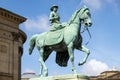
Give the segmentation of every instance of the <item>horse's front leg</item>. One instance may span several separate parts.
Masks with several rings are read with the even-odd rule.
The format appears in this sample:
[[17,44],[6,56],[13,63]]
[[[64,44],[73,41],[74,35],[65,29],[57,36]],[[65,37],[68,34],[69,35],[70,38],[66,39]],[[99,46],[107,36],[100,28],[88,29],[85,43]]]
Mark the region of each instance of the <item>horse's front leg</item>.
[[73,74],[77,74],[77,72],[74,65],[74,58],[73,47],[73,43],[71,42],[68,46],[68,51],[70,58],[70,60],[72,64],[72,71],[75,73]]
[[39,60],[44,69],[44,75],[45,77],[48,76],[48,70],[43,59],[44,49],[42,47],[40,50],[40,59]]
[[90,50],[85,47],[82,45],[82,47],[78,49],[86,53],[85,57],[84,57],[83,61],[78,63],[79,66],[84,64],[86,61],[90,53]]

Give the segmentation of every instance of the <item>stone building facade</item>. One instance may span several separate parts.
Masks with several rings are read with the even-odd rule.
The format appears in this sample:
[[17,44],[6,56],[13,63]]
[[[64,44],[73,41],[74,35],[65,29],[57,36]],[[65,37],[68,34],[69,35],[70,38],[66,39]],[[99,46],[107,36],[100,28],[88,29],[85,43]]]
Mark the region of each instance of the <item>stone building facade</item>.
[[96,76],[90,76],[90,80],[120,80],[120,71],[112,70],[110,71],[106,71],[101,73],[100,75]]
[[20,24],[26,20],[27,19],[19,15],[5,9],[1,8],[0,9],[0,80],[20,80],[21,78],[21,57],[23,53],[23,44],[26,40],[27,36],[26,35],[23,31],[19,29],[19,24]]

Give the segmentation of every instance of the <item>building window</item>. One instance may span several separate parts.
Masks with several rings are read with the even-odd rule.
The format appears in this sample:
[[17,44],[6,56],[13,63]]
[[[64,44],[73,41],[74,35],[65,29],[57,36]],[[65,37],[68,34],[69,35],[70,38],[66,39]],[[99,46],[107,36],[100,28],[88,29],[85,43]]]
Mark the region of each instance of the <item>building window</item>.
[[7,47],[4,45],[0,45],[0,52],[5,53],[7,53]]

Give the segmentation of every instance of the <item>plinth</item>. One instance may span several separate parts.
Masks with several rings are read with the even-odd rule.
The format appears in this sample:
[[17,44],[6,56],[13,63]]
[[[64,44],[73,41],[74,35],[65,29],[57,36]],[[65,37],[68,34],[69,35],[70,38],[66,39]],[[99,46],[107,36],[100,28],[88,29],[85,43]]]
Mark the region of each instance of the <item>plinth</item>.
[[85,75],[77,74],[68,74],[64,75],[54,76],[42,77],[32,78],[28,80],[89,80],[89,77]]

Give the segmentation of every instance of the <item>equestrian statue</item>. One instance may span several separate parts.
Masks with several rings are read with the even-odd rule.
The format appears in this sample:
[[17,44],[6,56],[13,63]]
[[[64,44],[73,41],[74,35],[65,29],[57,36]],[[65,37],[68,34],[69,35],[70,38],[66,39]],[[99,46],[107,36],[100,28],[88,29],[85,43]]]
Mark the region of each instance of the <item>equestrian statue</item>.
[[88,28],[91,26],[92,26],[91,18],[91,14],[90,13],[89,8],[85,7],[79,9],[74,12],[72,16],[68,22],[64,24],[62,23],[60,23],[60,18],[58,14],[57,13],[58,6],[54,5],[49,9],[51,10],[50,17],[49,19],[51,24],[50,25],[50,31],[39,34],[36,34],[31,37],[29,45],[30,45],[29,50],[29,54],[32,54],[32,52],[36,44],[37,49],[39,50],[40,56],[39,60],[40,64],[40,75],[44,74],[44,76],[48,76],[48,69],[45,63],[45,62],[53,51],[57,52],[56,53],[56,62],[59,66],[64,67],[66,67],[68,63],[68,61],[70,58],[72,70],[74,74],[77,74],[77,72],[75,68],[74,61],[74,50],[76,49],[81,51],[85,53],[87,53],[86,54],[83,60],[78,63],[78,65],[83,65],[86,61],[90,53],[90,50],[85,47],[82,43],[81,29],[82,23],[84,26],[85,30],[89,32]]

